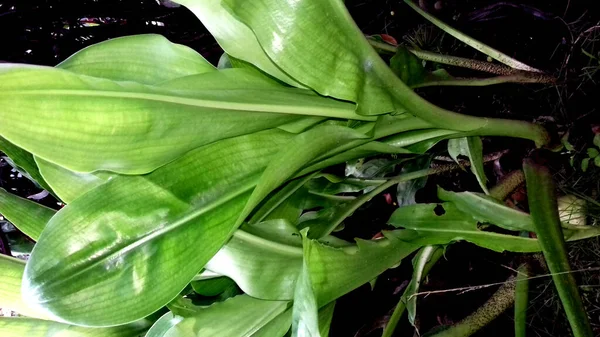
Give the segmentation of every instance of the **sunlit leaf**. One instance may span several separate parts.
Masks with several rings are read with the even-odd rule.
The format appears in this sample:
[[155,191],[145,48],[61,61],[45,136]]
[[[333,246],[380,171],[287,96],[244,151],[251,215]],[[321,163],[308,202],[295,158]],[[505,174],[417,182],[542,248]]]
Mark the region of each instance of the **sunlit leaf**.
[[0,317],[0,335],[4,337],[46,337],[50,336],[55,337],[137,337],[143,335],[149,325],[147,322],[142,322],[115,327],[107,328],[88,328],[70,325],[52,321],[29,318],[16,318]]

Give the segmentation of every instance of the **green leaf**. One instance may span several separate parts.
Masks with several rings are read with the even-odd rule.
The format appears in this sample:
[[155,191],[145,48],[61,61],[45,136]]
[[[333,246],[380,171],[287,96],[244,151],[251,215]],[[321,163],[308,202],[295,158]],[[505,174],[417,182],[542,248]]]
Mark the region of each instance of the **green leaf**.
[[166,306],[174,315],[184,317],[190,317],[196,315],[200,312],[202,308],[193,304],[191,299],[183,297],[182,295],[179,295],[170,302]]
[[[463,131],[478,130],[486,135],[516,136],[534,140],[539,145],[546,144],[550,138],[542,127],[518,121],[502,120],[461,115],[438,107],[423,99],[415,93],[394,74],[371,46],[353,21],[343,2],[314,0],[295,2],[271,0],[258,2],[238,0],[225,0],[220,3],[240,22],[227,19],[217,23],[200,18],[210,31],[212,26],[245,24],[251,31],[264,52],[275,65],[292,78],[323,95],[357,103],[358,113],[365,115],[376,115],[395,111],[400,113],[406,111],[436,126]],[[202,7],[202,0],[187,0],[186,5]],[[293,30],[303,34],[290,34]],[[228,46],[222,47],[229,53]],[[244,38],[252,39],[247,34]]]
[[212,337],[216,335],[226,337],[250,336],[276,318],[288,308],[290,302],[284,301],[267,301],[253,298],[247,295],[239,295],[223,302],[219,302],[205,308],[200,309],[197,315],[186,317],[165,332],[162,336],[167,337],[186,337],[190,336],[203,337]]
[[185,287],[227,240],[235,228],[235,221],[246,203],[263,170],[292,135],[277,129],[223,140],[190,152],[177,160],[145,176],[119,176],[87,193],[62,209],[48,224],[33,252],[27,266],[24,287],[32,295],[27,298],[29,302],[66,321],[82,325],[104,326],[130,322],[146,316],[168,303]]
[[470,192],[451,192],[438,187],[438,196],[441,200],[451,202],[462,212],[469,215],[475,220],[484,223],[490,223],[509,230],[520,231],[526,231],[531,232],[535,231],[531,217],[526,213],[520,211],[506,206],[496,199],[480,193]]
[[[368,43],[362,33],[357,29],[342,2],[328,1],[314,1],[295,3],[268,1],[251,3],[233,0],[221,2],[223,6],[239,20],[235,25],[244,24],[249,28],[269,59],[280,69],[298,82],[324,95],[358,103],[358,108],[361,113],[370,115],[390,112],[397,109],[395,101],[384,87],[376,72],[370,68],[378,67],[387,67]],[[207,22],[201,14],[196,13],[207,27],[217,26],[212,22]],[[261,59],[244,59],[254,64]],[[304,32],[302,34],[289,34],[291,30]],[[221,45],[230,54],[231,46]],[[269,74],[278,77],[274,72]]]
[[2,152],[8,156],[14,165],[15,170],[16,169],[35,183],[49,192],[53,192],[40,173],[33,156],[28,152],[16,146],[4,138],[0,136],[0,152]]
[[422,248],[413,260],[413,274],[410,282],[402,296],[401,300],[406,302],[406,306],[408,313],[409,322],[414,326],[416,317],[417,299],[416,295],[419,291],[420,285],[426,274],[442,255],[444,250],[442,246],[427,246]]
[[600,154],[598,150],[595,148],[588,148],[587,150],[587,154],[589,158],[595,158]]
[[221,294],[231,287],[237,287],[234,281],[229,278],[225,277],[218,277],[218,278],[196,281],[192,282],[191,285],[195,292],[203,296],[216,296]]
[[459,164],[458,156],[463,155],[468,157],[471,164],[471,170],[476,177],[483,191],[487,194],[489,194],[486,183],[487,183],[487,178],[486,178],[483,164],[482,143],[480,137],[464,137],[460,138],[450,139],[448,142],[448,151],[451,157]]
[[515,330],[515,337],[526,337],[527,325],[528,325],[527,318],[527,309],[529,306],[529,280],[530,272],[527,264],[522,264],[517,270],[518,273],[516,277],[515,294],[514,316],[515,324],[514,322]]
[[[11,142],[41,158],[76,172],[90,172],[101,170],[130,174],[140,174],[149,172],[179,157],[190,150],[221,139],[251,133],[281,125],[297,119],[299,115],[334,116],[345,118],[356,116],[352,104],[324,98],[302,89],[276,88],[218,90],[168,89],[148,86],[132,82],[120,82],[74,74],[63,70],[43,67],[5,65],[0,68],[0,104],[4,107],[0,112],[0,134]],[[210,83],[210,87],[218,87],[219,79],[231,84],[232,80],[218,71],[185,77],[184,83]],[[208,77],[211,82],[203,82]]]
[[[387,269],[395,265],[420,246],[404,241],[403,230],[385,233],[386,238],[374,241],[358,240],[356,244],[346,243],[337,248],[332,245],[337,241],[331,241],[329,237],[323,238],[324,243],[308,239],[304,245],[310,245],[309,269],[319,307],[323,306],[346,293],[368,282]],[[302,248],[295,245],[284,244],[279,240],[271,240],[250,234],[241,229],[235,232],[231,240],[207,264],[206,269],[229,277],[235,280],[242,290],[251,296],[264,299],[279,300],[291,300],[294,296],[295,285],[302,267]],[[298,235],[296,230],[289,228],[287,229],[274,229],[282,237]]]
[[364,179],[354,178],[344,178],[329,174],[322,174],[319,176],[314,178],[307,182],[306,187],[312,192],[323,194],[354,193],[369,190],[381,184],[383,180]]
[[[300,272],[295,286],[292,321],[292,337],[304,336],[309,337],[321,337],[319,328],[318,307],[313,288],[310,276],[307,259],[303,259],[302,268]],[[304,246],[304,256],[310,256],[309,250],[311,249],[311,245],[309,244]],[[305,230],[302,235],[307,235]]]
[[251,337],[278,337],[289,336],[288,332],[289,332],[291,326],[292,320],[292,308],[289,308],[284,312],[280,314],[259,330],[251,335]]
[[318,314],[319,322],[319,330],[322,337],[328,337],[333,316],[336,302],[331,302],[325,306],[320,309]]
[[41,174],[59,198],[65,203],[70,203],[90,190],[119,175],[108,171],[97,171],[93,173],[80,173],[69,170],[61,166],[52,163],[35,156],[35,160],[38,165]]
[[589,166],[590,158],[584,158],[581,163],[581,170],[584,172],[586,172]]
[[172,312],[167,312],[157,320],[147,332],[145,337],[162,337],[172,328],[183,319],[183,317],[174,315]]
[[137,337],[143,335],[149,325],[147,322],[138,322],[122,326],[107,328],[88,328],[70,325],[62,323],[32,318],[10,318],[0,317],[0,335],[4,337],[46,337],[50,336],[55,337]]
[[594,164],[596,167],[600,167],[600,156],[596,156],[598,157],[594,158]]
[[416,56],[403,46],[398,46],[396,53],[390,60],[390,67],[395,74],[405,83],[409,86],[420,83],[425,81],[427,73],[422,63],[423,61]]
[[558,293],[575,337],[593,336],[587,313],[583,305],[575,279],[570,268],[564,239],[562,235],[554,184],[549,169],[527,158],[524,162],[524,170],[526,178],[529,206],[539,242]]
[[56,211],[29,200],[21,198],[8,192],[1,188],[0,189],[0,213],[22,232],[32,239],[37,241],[42,231],[46,225],[54,215]]
[[[396,199],[399,207],[416,203],[415,197],[417,192],[426,185],[428,176],[418,178],[398,183],[396,191]],[[410,161],[403,165],[401,173],[406,173],[427,168],[430,166],[431,160],[431,156],[423,156],[421,157],[417,157],[414,161]]]
[[105,78],[120,81],[133,81],[145,84],[156,84],[180,77],[208,72],[217,70],[199,54],[190,48],[182,45],[171,43],[164,36],[153,34],[145,34],[115,38],[95,44],[81,50],[60,63],[57,67],[84,75]]
[[[49,318],[45,314],[28,306],[23,300],[23,296],[21,290],[21,282],[25,266],[25,261],[0,254],[0,308],[13,310],[23,315],[35,318],[45,319]],[[0,332],[7,329],[1,318],[0,317]],[[6,336],[3,332],[1,335]],[[25,336],[26,335],[21,335],[18,337]]]
[[420,204],[405,206],[398,209],[391,216],[389,223],[396,227],[402,227],[418,232],[422,237],[413,242],[426,245],[445,244],[455,241],[464,240],[489,249],[500,252],[504,251],[523,252],[536,252],[541,250],[537,240],[518,236],[514,236],[481,230],[477,227],[477,221],[467,214],[462,212],[452,203],[442,204]]
[[239,225],[267,195],[297,173],[308,163],[322,155],[337,148],[341,144],[346,143],[355,139],[367,138],[367,136],[353,129],[334,125],[320,125],[298,135],[291,140],[268,166],[263,173],[258,183],[244,209],[237,220]]
[[600,133],[599,133],[595,135],[593,139],[593,143],[596,147],[600,148]]
[[237,20],[227,9],[223,7],[220,0],[177,0],[177,2],[185,6],[197,16],[227,54],[241,60],[246,61],[254,65],[270,75],[292,86],[300,87],[303,86],[293,79],[276,65],[262,49],[250,28]]

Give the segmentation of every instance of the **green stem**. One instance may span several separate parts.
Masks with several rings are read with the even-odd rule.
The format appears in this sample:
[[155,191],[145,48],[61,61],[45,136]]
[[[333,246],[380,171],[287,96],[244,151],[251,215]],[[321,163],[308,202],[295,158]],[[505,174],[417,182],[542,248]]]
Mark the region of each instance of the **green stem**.
[[391,71],[380,57],[375,65],[374,63],[374,71],[377,71],[382,81],[399,103],[414,115],[425,120],[435,126],[446,129],[450,129],[458,131],[476,131],[482,135],[491,136],[504,136],[528,139],[533,140],[537,146],[543,146],[549,142],[549,137],[545,129],[541,126],[526,122],[513,120],[489,118],[483,118],[466,115],[461,114],[441,108],[433,104],[416,94]]
[[517,270],[518,274],[516,278],[515,301],[514,311],[515,333],[515,337],[526,337],[527,317],[527,310],[529,303],[529,281],[530,269],[528,264],[521,264]]
[[548,168],[538,164],[531,159],[525,159],[524,168],[530,212],[541,249],[546,260],[549,269],[552,274],[553,280],[575,337],[592,337],[593,333],[574,278],[570,270],[565,243],[561,227],[554,185],[551,174]]
[[[395,330],[399,321],[403,314],[406,309],[407,299],[413,294],[408,294],[409,289],[411,289],[410,284],[405,290],[386,326],[382,334],[382,337],[392,337]],[[429,273],[432,268],[439,260],[443,255],[444,250],[439,248],[441,246],[432,246],[428,246],[421,249],[420,254],[427,249],[434,249],[428,256],[428,261],[424,265],[420,277],[421,282]]]
[[479,51],[495,59],[504,64],[516,69],[533,72],[541,72],[541,71],[514,59],[503,53],[451,27],[423,10],[417,5],[410,0],[404,0],[410,7],[426,19],[447,33],[466,44]]
[[513,304],[515,296],[515,279],[512,275],[492,296],[491,298],[473,313],[457,323],[438,333],[431,335],[431,337],[466,337],[472,335],[480,329],[488,324],[496,318]]

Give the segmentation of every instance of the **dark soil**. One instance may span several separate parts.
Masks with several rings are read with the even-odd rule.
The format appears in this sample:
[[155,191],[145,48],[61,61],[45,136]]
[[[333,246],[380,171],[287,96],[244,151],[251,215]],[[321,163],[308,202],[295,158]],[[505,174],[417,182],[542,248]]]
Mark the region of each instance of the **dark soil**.
[[[592,145],[593,127],[600,125],[597,98],[600,63],[584,53],[599,56],[600,27],[600,10],[594,0],[572,1],[562,0],[505,2],[493,0],[441,1],[441,10],[434,0],[420,2],[445,22],[523,62],[552,74],[559,79],[556,85],[522,85],[510,84],[479,88],[429,88],[420,90],[421,94],[440,106],[467,114],[537,121],[546,124],[558,144],[559,135],[570,132],[570,141],[576,149],[575,166],[585,157],[585,149]],[[160,33],[174,42],[188,45],[201,53],[213,63],[221,56],[221,50],[195,17],[183,7],[173,8],[162,6],[153,0],[139,1],[117,0],[79,1],[43,0],[31,1],[0,0],[0,61],[55,65],[83,47],[114,37],[144,33]],[[415,41],[425,50],[484,60],[484,56],[431,26],[401,1],[377,0],[347,0],[346,5],[365,34],[389,34],[400,42]],[[411,267],[409,258],[402,265],[379,276],[373,291],[368,284],[349,294],[338,301],[330,336],[380,336],[382,327],[389,317],[410,277]],[[516,254],[499,254],[467,244],[453,244],[432,271],[422,290],[436,290],[502,282],[524,258]],[[421,334],[440,324],[451,324],[471,313],[496,290],[492,287],[460,294],[451,292],[420,298],[418,309]],[[542,278],[531,283],[531,305],[529,319],[529,336],[570,336],[570,331],[550,280]],[[585,173],[571,167],[568,160],[572,154],[556,153],[548,156],[562,192],[576,192],[597,201],[599,169],[592,167]],[[381,196],[346,222],[346,236],[371,237],[381,229],[394,208]],[[418,201],[435,201],[435,185],[455,190],[478,190],[478,184],[470,174],[457,172],[429,179],[427,186],[418,193]],[[532,150],[531,144],[517,140],[492,139],[483,141],[487,153],[510,149],[499,165],[506,172],[520,166],[521,159]],[[600,275],[592,271],[575,274],[580,284],[585,284],[584,298],[596,333],[600,337]],[[599,267],[600,242],[596,239],[586,242],[586,246],[571,245],[573,269]],[[40,191],[0,160],[0,186],[23,197]],[[475,336],[514,336],[512,313],[510,309]],[[414,329],[403,318],[397,336],[412,336]],[[453,75],[473,76],[464,70],[447,68]],[[48,196],[43,202],[57,209],[57,201]],[[490,166],[488,175],[493,181],[499,172]],[[537,266],[538,272],[545,273],[543,266]]]

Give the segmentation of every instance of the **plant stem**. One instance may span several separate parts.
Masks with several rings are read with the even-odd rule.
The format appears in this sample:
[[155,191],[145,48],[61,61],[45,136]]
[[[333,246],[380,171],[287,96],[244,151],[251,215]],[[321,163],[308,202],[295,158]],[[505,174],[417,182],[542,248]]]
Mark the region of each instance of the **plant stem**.
[[471,335],[488,324],[496,318],[513,304],[515,297],[515,277],[511,276],[486,302],[473,313],[457,323],[446,329],[435,334],[431,335],[431,337],[466,337]]
[[519,266],[517,270],[518,272],[516,279],[515,300],[514,312],[515,332],[515,337],[526,337],[526,329],[527,325],[526,321],[527,315],[527,310],[529,303],[529,280],[530,270],[529,265],[525,263]]
[[[408,290],[411,289],[409,285],[405,290],[399,301],[382,334],[382,337],[392,337],[395,330],[397,326],[399,320],[402,316],[406,308],[407,300],[411,294],[408,294]],[[428,257],[429,257],[422,270],[420,280],[421,281],[426,277],[432,268],[439,260],[443,255],[444,250],[439,248],[442,246],[428,246],[423,248],[422,248],[419,254],[426,249],[434,249]]]
[[479,51],[495,59],[504,64],[516,69],[533,72],[541,72],[541,71],[514,59],[503,53],[451,27],[440,20],[434,17],[420,8],[410,0],[404,0],[412,9],[429,21],[447,33],[466,44]]
[[548,168],[538,164],[531,159],[525,159],[524,168],[530,212],[535,228],[539,243],[565,311],[575,337],[592,337],[593,333],[574,278],[570,270],[565,243],[561,227],[554,185],[551,174]]
[[437,127],[459,131],[476,131],[482,135],[491,136],[505,136],[521,138],[533,140],[537,146],[543,146],[549,142],[549,137],[545,129],[541,126],[526,122],[513,120],[489,118],[485,117],[483,118],[466,115],[461,114],[441,108],[433,104],[416,94],[391,71],[380,57],[372,70],[377,71],[382,81],[388,88],[390,92],[402,106],[406,108],[410,113],[428,122]]

